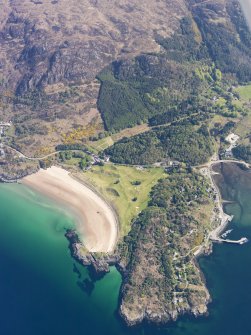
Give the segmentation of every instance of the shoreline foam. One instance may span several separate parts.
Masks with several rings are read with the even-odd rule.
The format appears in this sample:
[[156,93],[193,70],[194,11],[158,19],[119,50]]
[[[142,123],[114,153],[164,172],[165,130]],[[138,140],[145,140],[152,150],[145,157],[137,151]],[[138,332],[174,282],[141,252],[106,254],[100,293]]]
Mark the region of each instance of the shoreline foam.
[[86,185],[77,181],[76,179],[70,176],[69,172],[61,168],[54,166],[45,170],[41,170],[36,173],[23,178],[21,183],[56,201],[58,203],[67,207],[76,219],[76,224],[79,237],[89,252],[103,252],[108,253],[113,251],[117,241],[117,229],[118,223],[117,218],[113,210],[109,204]]

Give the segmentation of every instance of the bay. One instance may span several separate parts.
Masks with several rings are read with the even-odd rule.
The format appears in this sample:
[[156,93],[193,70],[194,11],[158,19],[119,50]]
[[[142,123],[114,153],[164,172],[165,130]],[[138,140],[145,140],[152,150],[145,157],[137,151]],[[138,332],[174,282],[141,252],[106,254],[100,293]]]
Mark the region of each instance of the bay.
[[[0,334],[19,335],[73,334],[146,335],[223,335],[251,335],[250,315],[251,309],[251,242],[241,246],[225,244],[215,245],[211,256],[199,258],[199,263],[203,272],[213,300],[209,307],[209,316],[196,319],[190,316],[182,317],[176,322],[163,327],[144,325],[133,328],[127,328],[117,314],[121,276],[113,266],[110,273],[100,280],[93,281],[87,269],[81,266],[72,259],[68,247],[68,243],[64,235],[65,229],[74,227],[74,220],[55,204],[21,185],[8,185],[0,184]],[[233,230],[229,238],[248,237],[251,241],[251,172],[242,170],[237,164],[225,164],[217,170],[223,173],[215,178],[225,199],[233,202],[225,206],[225,211],[235,216],[230,226]]]

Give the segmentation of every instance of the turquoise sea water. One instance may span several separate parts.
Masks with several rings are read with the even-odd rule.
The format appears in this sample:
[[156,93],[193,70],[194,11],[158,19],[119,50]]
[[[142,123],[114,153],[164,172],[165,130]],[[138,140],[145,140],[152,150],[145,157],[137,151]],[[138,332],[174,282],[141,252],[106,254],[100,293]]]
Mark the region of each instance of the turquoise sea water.
[[[205,276],[213,301],[209,307],[209,316],[200,318],[184,317],[172,324],[161,328],[144,325],[130,329],[124,326],[116,312],[118,304],[119,290],[122,278],[115,268],[111,268],[111,272],[99,281],[93,282],[87,270],[79,265],[71,258],[68,248],[68,243],[64,236],[65,229],[74,226],[72,219],[44,198],[35,194],[22,185],[0,185],[0,335],[90,334],[129,335],[228,335],[251,335],[251,242],[242,246],[228,245],[215,245],[213,254],[208,257],[202,257],[199,262]],[[230,213],[235,214],[235,218],[231,225],[234,229],[229,237],[238,238],[246,235],[251,241],[251,173],[240,170],[237,165],[225,165],[222,170],[224,177],[218,178],[218,182],[226,199],[236,201],[225,209]]]

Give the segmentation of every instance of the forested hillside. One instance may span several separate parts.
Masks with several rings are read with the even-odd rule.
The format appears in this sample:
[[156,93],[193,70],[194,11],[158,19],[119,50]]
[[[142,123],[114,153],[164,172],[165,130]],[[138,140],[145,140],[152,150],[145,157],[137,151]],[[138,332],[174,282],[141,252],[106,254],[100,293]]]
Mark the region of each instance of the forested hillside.
[[[251,35],[237,0],[69,0],[10,0],[2,0],[0,15],[0,121],[9,121],[2,131],[0,175],[14,179],[57,163],[82,177],[88,168],[88,180],[96,180],[92,187],[102,186],[105,197],[109,193],[108,201],[115,198],[120,215],[127,211],[120,223],[120,233],[118,246],[112,258],[112,265],[117,259],[123,276],[120,312],[129,325],[146,319],[161,322],[175,319],[186,311],[197,316],[206,312],[210,297],[194,260],[195,253],[210,246],[208,234],[215,224],[213,212],[214,204],[212,189],[204,177],[195,171],[194,166],[205,163],[217,150],[227,148],[225,137],[248,113],[237,88],[251,81]],[[235,157],[251,160],[248,129],[245,144],[234,148]],[[154,175],[153,166],[146,172],[144,165],[161,165],[165,167],[158,172],[163,180],[150,179],[146,173]],[[106,261],[111,256],[98,254],[90,257]],[[114,163],[143,166],[117,168]]]
[[154,55],[143,55],[131,61],[114,63],[103,71],[98,77],[102,83],[98,101],[98,108],[100,109],[105,125],[108,130],[117,130],[132,126],[138,123],[147,121],[151,116],[164,113],[169,109],[174,108],[177,104],[201,93],[203,89],[207,85],[207,81],[202,81],[196,74],[196,69],[202,66],[199,62],[195,63],[185,64],[177,63],[171,60],[164,54],[156,54]]
[[180,22],[180,26],[172,36],[167,38],[156,35],[156,40],[162,48],[161,52],[153,54],[144,54],[130,61],[116,61],[100,73],[98,77],[101,82],[101,88],[98,101],[98,106],[107,129],[112,131],[122,129],[150,119],[154,116],[161,118],[162,114],[166,115],[166,119],[174,119],[182,113],[181,105],[188,100],[193,100],[197,98],[204,92],[215,86],[219,86],[219,81],[230,80],[233,84],[251,81],[251,35],[247,27],[243,14],[237,1],[221,2],[199,2],[189,1],[188,4],[191,11],[191,15],[183,18]]
[[163,161],[165,159],[169,159],[174,160],[192,165],[197,165],[207,161],[214,151],[214,141],[207,128],[203,126],[198,129],[187,122],[181,125],[173,125],[168,127],[158,128],[149,132],[130,138],[123,139],[105,151],[105,153],[111,156],[111,160],[116,163],[120,163],[141,165],[145,165]]
[[[156,41],[161,45],[161,53],[145,54],[128,61],[115,62],[101,72],[98,78],[101,82],[98,104],[106,129],[112,132],[141,123],[147,123],[150,129],[144,133],[122,139],[105,150],[112,162],[125,164],[146,165],[160,162],[166,164],[168,160],[181,162],[186,164],[174,164],[175,168],[167,169],[170,174],[153,188],[148,206],[132,223],[132,229],[119,246],[124,277],[120,312],[128,324],[135,324],[145,319],[160,323],[175,319],[181,314],[188,312],[198,315],[205,313],[210,299],[198,269],[194,262],[194,251],[207,240],[213,221],[214,196],[210,186],[204,178],[196,173],[192,167],[206,162],[216,152],[217,148],[226,146],[225,137],[247,113],[234,88],[251,80],[251,58],[250,47],[251,35],[237,1],[188,1],[190,15],[181,19],[180,26],[171,37],[156,36]],[[250,146],[239,145],[233,151],[237,158],[250,160]]]
[[29,155],[39,155],[52,152],[55,146],[64,142],[79,143],[88,141],[89,137],[94,136],[105,129],[97,109],[97,100],[100,84],[96,78],[97,74],[114,61],[118,59],[129,59],[146,52],[159,52],[159,46],[155,39],[156,32],[162,36],[170,36],[178,25],[179,20],[188,10],[183,0],[149,0],[145,2],[134,0],[121,0],[115,1],[101,0],[21,0],[2,0],[0,4],[0,119],[6,121],[13,120],[13,128],[10,133],[10,144]]
[[177,318],[178,314],[189,311],[197,315],[205,312],[209,297],[207,290],[203,282],[198,269],[194,264],[191,251],[202,242],[209,228],[209,219],[211,206],[210,193],[210,187],[203,177],[195,173],[190,173],[186,171],[181,171],[159,181],[152,191],[149,207],[141,213],[137,220],[133,223],[132,230],[121,245],[122,258],[121,263],[126,266],[126,273],[122,291],[122,302],[120,310],[127,322],[133,324],[144,318],[153,321],[162,322]]

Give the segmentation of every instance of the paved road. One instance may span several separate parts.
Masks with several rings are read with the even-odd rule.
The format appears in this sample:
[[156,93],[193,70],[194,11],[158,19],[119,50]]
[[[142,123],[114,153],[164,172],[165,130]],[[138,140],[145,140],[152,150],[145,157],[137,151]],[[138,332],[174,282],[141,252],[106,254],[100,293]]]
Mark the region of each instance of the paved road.
[[211,161],[210,162],[196,166],[193,167],[197,168],[210,167],[217,164],[222,163],[237,163],[245,165],[248,168],[250,168],[251,166],[250,164],[245,162],[245,161],[236,160],[232,159],[226,160],[227,159],[223,160],[225,159],[221,160]]

